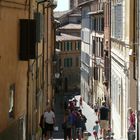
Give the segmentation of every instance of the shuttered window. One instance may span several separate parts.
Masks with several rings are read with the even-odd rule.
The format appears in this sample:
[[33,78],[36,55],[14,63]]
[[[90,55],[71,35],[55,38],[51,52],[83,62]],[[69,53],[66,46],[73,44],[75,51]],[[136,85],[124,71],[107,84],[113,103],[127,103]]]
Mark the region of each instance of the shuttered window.
[[36,22],[36,41],[39,42],[40,42],[43,37],[43,15],[39,12],[35,13],[34,15]]
[[71,51],[72,49],[72,42],[68,41],[63,44],[65,44],[64,47],[64,51]]
[[64,67],[72,67],[72,58],[65,58],[64,61]]
[[95,53],[95,40],[93,40],[92,43],[92,49],[94,55]]
[[103,41],[101,41],[100,44],[100,50],[101,52],[100,53],[102,58],[103,56]]
[[94,67],[94,80],[98,80],[98,67]]
[[111,20],[111,24],[112,36],[119,39],[122,39],[123,35],[123,8],[122,3],[118,3],[114,5],[111,10],[112,15]]
[[110,62],[108,57],[105,57],[105,80],[109,81],[109,70],[110,72],[109,68],[109,64]]
[[32,19],[28,20],[30,19],[20,19],[20,42],[19,57],[20,60],[24,60],[35,59],[36,55],[35,51],[36,41],[36,21]]

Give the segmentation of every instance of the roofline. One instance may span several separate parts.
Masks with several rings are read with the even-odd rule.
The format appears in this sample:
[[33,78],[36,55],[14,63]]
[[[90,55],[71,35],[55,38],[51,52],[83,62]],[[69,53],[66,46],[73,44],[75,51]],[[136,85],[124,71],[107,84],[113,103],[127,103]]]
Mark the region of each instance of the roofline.
[[95,1],[94,0],[91,0],[83,2],[82,3],[77,6],[80,7],[90,3],[91,2]]
[[80,8],[78,7],[76,7],[70,10],[66,13],[59,17],[59,19],[60,19],[67,15],[72,13],[74,11]]
[[88,12],[88,15],[92,15],[103,14],[105,12],[103,10],[99,10],[99,11],[92,12]]

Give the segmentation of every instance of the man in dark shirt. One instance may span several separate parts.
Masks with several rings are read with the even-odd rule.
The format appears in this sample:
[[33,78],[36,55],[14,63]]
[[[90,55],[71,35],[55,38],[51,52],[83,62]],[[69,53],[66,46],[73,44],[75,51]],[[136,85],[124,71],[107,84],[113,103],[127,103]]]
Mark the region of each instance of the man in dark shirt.
[[109,114],[110,110],[109,109],[106,105],[105,100],[104,102],[103,100],[102,105],[99,110],[99,116],[101,131],[101,133],[104,139],[107,129],[108,131],[109,125]]

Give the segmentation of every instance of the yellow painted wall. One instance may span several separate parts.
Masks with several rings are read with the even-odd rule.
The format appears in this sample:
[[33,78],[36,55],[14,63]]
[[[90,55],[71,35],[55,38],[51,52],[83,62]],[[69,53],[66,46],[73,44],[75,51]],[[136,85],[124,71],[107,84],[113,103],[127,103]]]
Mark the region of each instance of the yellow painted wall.
[[[19,4],[21,3],[24,4],[26,0],[19,0],[14,2],[20,3],[18,4],[12,3],[15,0],[12,0],[11,3],[6,2],[0,2],[0,114],[1,118],[0,121],[0,133],[5,128],[7,127],[9,122],[11,122],[8,117],[9,105],[9,89],[10,85],[15,83],[15,119],[16,119],[20,116],[26,113],[26,98],[27,72],[27,62],[20,61],[18,58],[19,40],[19,19],[22,18],[27,18],[28,12],[27,14],[27,10],[24,10],[25,6]],[[12,8],[12,7],[16,7],[17,8]]]

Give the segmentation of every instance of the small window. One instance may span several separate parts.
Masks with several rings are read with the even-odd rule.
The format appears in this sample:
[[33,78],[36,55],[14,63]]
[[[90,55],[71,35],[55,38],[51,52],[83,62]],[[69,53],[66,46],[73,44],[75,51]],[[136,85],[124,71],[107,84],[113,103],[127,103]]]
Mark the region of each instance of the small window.
[[95,49],[96,45],[95,47],[96,43],[95,45],[95,40],[92,40],[92,53],[95,54],[96,48]]
[[64,61],[64,67],[72,67],[72,58],[65,58]]
[[76,67],[80,66],[79,65],[79,57],[76,57]]
[[98,80],[99,75],[98,74],[98,67],[94,67],[94,80]]
[[15,90],[15,84],[14,84],[10,86],[9,93],[9,118],[14,118],[14,104]]
[[81,42],[80,41],[76,41],[75,46],[75,50],[77,50],[77,51],[81,49]]
[[103,57],[104,54],[103,49],[103,41],[100,42],[101,53],[101,57]]

